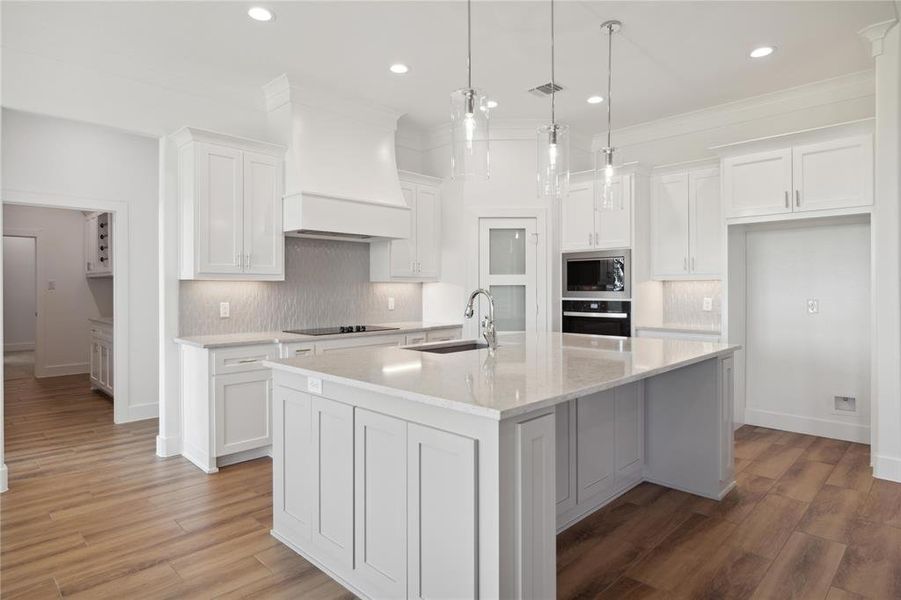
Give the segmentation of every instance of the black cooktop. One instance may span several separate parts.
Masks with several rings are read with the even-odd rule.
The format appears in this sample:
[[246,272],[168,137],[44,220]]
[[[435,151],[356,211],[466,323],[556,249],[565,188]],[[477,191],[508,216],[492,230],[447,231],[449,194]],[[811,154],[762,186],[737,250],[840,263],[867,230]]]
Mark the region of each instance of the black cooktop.
[[348,325],[346,326],[339,326],[318,328],[285,330],[286,333],[291,333],[305,335],[317,336],[349,333],[364,332],[387,331],[397,330],[397,327],[390,327],[366,325]]

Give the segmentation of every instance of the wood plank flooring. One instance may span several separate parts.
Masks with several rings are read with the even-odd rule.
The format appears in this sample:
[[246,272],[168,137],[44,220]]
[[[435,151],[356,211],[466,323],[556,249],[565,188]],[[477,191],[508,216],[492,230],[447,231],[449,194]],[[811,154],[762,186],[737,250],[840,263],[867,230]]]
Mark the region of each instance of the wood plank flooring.
[[[180,458],[160,459],[154,456],[156,420],[113,426],[111,400],[89,391],[86,376],[74,376],[40,380],[24,379],[6,382],[6,444],[11,490],[0,496],[0,598],[69,598],[351,598],[343,588],[268,535],[271,524],[271,461],[263,459],[229,467],[209,477]],[[901,485],[872,479],[866,446],[746,426],[736,433],[738,487],[721,503],[645,483],[558,537],[558,594],[560,598],[729,598],[901,598]]]

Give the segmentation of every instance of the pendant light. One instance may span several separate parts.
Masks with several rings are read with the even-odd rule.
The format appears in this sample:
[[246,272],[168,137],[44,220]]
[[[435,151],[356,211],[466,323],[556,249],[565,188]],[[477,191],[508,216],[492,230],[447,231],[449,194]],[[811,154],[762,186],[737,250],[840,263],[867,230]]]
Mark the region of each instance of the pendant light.
[[556,87],[555,74],[555,33],[554,0],[551,0],[550,29],[551,87],[551,123],[538,129],[537,137],[538,157],[538,196],[548,198],[559,198],[567,194],[569,179],[569,131],[567,126],[556,123],[555,102]]
[[612,143],[612,62],[613,34],[621,30],[622,23],[617,20],[610,20],[602,23],[601,28],[608,35],[608,61],[607,84],[607,145],[601,149],[596,161],[595,180],[596,205],[602,210],[622,210],[622,193],[615,194],[613,184],[614,168],[613,164],[614,150]]
[[451,93],[451,131],[452,151],[451,162],[453,179],[489,179],[489,112],[487,97],[472,86],[471,0],[467,0],[467,87]]

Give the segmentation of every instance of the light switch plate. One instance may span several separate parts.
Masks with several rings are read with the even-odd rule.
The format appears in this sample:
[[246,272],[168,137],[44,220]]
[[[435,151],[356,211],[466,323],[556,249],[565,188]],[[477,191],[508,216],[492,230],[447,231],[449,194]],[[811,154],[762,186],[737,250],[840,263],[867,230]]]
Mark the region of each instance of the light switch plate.
[[712,311],[712,300],[714,300],[710,297],[704,297],[703,300],[702,310],[708,312]]
[[818,299],[807,299],[807,310],[808,314],[817,314],[819,311],[819,306]]
[[48,291],[54,291],[56,288],[56,284],[55,280],[48,280],[48,284],[47,287]]
[[322,395],[322,381],[320,378],[312,377],[307,377],[307,384],[308,392],[313,394]]
[[388,310],[391,311],[395,310],[395,298],[393,297],[388,297]]
[[219,309],[219,314],[220,318],[230,318],[230,302],[220,302]]

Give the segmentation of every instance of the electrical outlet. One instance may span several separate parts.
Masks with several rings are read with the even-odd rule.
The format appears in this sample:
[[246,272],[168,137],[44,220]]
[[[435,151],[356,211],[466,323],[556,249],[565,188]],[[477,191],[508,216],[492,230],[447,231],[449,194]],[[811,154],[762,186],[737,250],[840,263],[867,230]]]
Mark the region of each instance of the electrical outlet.
[[818,299],[807,299],[807,314],[818,314],[819,310],[819,306]]
[[54,291],[56,288],[56,284],[55,280],[48,280],[48,282],[47,287],[48,291]]
[[388,297],[388,310],[391,311],[395,310],[395,298],[393,297]]
[[220,318],[230,318],[230,302],[220,302],[219,309],[219,314]]
[[858,413],[856,401],[856,397],[844,396],[835,396],[834,399],[833,414],[857,415]]
[[322,395],[322,379],[314,377],[308,377],[307,384],[308,392],[313,394]]
[[712,311],[713,305],[713,299],[710,297],[704,297],[703,300],[702,310],[708,312]]

